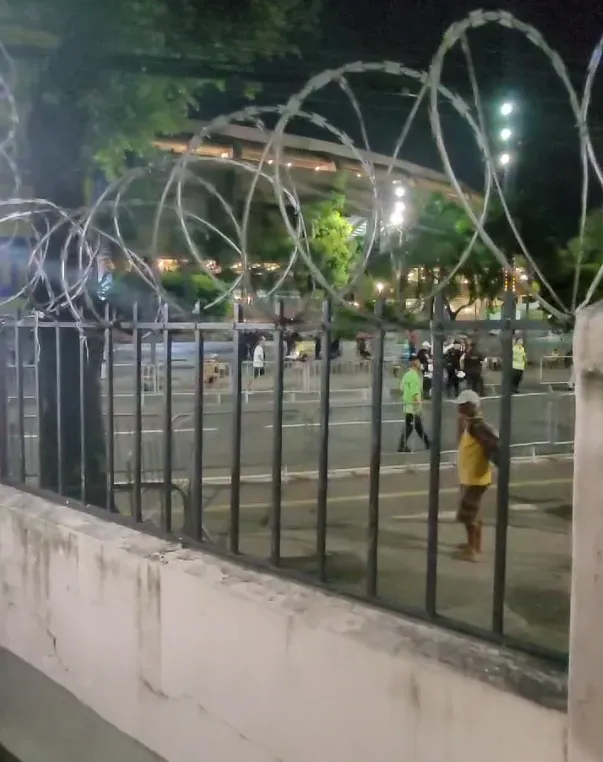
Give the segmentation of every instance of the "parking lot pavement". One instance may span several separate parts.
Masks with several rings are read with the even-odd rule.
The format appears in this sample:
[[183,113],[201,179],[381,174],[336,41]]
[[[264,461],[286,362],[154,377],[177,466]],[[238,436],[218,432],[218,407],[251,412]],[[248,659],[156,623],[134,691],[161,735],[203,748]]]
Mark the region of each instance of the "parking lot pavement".
[[[505,626],[508,633],[557,650],[567,648],[569,605],[571,504],[573,463],[563,462],[513,465],[510,489]],[[427,471],[381,476],[380,494],[378,594],[395,605],[424,608],[427,536],[428,475]],[[463,538],[462,528],[455,522],[458,490],[455,470],[442,470],[439,497],[438,611],[441,615],[487,629],[491,621],[497,490],[494,485],[487,493],[484,506],[485,530],[483,559],[476,565],[452,559],[452,551]],[[328,581],[339,589],[356,594],[366,590],[368,477],[331,480],[328,493],[327,565]],[[297,481],[283,484],[282,519],[282,566],[311,575],[317,575],[316,536],[316,481]],[[241,494],[241,553],[263,560],[269,557],[270,533],[266,521],[271,503],[271,484],[243,484]],[[209,483],[204,485],[204,523],[212,538],[219,543],[227,543],[230,505],[230,487]],[[160,508],[158,497],[146,502],[146,519],[158,521]],[[174,525],[182,524],[182,509],[175,509]]]

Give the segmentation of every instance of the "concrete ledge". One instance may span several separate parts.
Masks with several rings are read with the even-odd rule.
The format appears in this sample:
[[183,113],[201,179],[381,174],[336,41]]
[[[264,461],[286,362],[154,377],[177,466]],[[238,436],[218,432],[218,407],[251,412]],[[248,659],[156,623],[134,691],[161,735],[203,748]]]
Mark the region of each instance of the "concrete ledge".
[[536,660],[449,633],[192,550],[7,487],[0,487],[0,644],[58,683],[106,720],[171,762],[198,762],[202,749],[213,762],[305,762],[319,757],[330,762],[435,762],[563,762],[565,758],[565,677]]

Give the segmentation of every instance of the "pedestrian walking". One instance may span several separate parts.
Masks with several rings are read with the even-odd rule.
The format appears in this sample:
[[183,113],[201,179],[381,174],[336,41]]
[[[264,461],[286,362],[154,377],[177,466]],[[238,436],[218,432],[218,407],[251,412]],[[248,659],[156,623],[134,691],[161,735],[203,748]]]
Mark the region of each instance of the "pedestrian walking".
[[482,550],[482,501],[485,493],[492,482],[492,463],[498,465],[499,441],[498,436],[484,419],[479,395],[475,391],[467,389],[461,392],[455,402],[458,407],[458,448],[457,461],[460,489],[460,500],[457,515],[457,521],[465,526],[467,541],[459,546],[453,557],[474,563]]
[[265,336],[260,336],[253,351],[253,359],[252,363],[253,369],[253,378],[250,387],[255,380],[265,375]]
[[467,348],[461,359],[461,367],[465,374],[467,381],[467,387],[477,393],[480,397],[484,396],[483,368],[485,361],[485,357],[479,351],[474,341],[469,341]]
[[520,337],[515,340],[513,347],[512,366],[512,389],[513,393],[518,393],[519,389],[527,362],[527,357],[523,339]]
[[428,450],[430,446],[430,441],[424,429],[422,418],[423,392],[423,382],[420,363],[415,355],[410,361],[410,366],[403,376],[401,382],[401,388],[404,418],[404,426],[401,433],[398,452],[410,452],[408,441],[414,430]]

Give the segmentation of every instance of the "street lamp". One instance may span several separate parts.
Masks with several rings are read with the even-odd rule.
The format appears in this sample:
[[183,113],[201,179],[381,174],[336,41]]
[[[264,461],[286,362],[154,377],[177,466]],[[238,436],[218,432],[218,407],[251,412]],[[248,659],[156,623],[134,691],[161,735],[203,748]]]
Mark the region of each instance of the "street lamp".
[[406,206],[403,201],[395,201],[394,208],[390,216],[390,224],[395,227],[402,227],[404,220],[404,213]]
[[401,198],[405,196],[406,190],[403,186],[397,184],[394,188],[394,194],[397,198]]
[[500,161],[501,166],[506,167],[510,164],[511,160],[511,156],[510,154],[505,152],[505,153],[501,154],[499,158],[499,163]]
[[503,142],[505,142],[509,141],[512,136],[512,131],[510,128],[506,127],[500,131],[500,137]]
[[512,102],[508,101],[502,104],[500,109],[500,113],[504,116],[506,117],[510,115],[514,110],[514,105]]
[[379,295],[381,295],[384,289],[384,284],[381,282],[377,282],[375,285],[376,290]]

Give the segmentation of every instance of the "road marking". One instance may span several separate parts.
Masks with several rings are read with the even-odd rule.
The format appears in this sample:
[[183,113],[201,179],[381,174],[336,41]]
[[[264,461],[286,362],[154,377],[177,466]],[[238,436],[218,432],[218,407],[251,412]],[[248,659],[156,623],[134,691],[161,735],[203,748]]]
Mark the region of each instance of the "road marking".
[[[509,488],[538,487],[545,487],[549,485],[573,483],[573,478],[562,478],[558,479],[547,479],[513,482],[509,484]],[[417,490],[393,492],[380,494],[380,500],[391,500],[407,498],[429,497],[429,490]],[[362,495],[343,495],[328,497],[328,503],[346,503],[368,501],[368,494]],[[317,501],[315,497],[302,499],[286,500],[280,504],[283,509],[290,507],[315,506]],[[271,503],[247,503],[241,505],[241,509],[255,510],[271,508]],[[206,512],[217,512],[230,510],[230,505],[218,505],[205,508]],[[440,488],[439,494],[458,494],[459,486]],[[446,512],[440,512],[441,515]]]
[[[386,520],[410,521],[419,520],[425,520],[429,517],[427,512],[420,512],[422,513],[396,515],[388,517]],[[516,512],[535,512],[540,510],[539,506],[527,503],[521,504],[509,504],[509,510]],[[438,520],[455,520],[458,512],[454,510],[438,511]]]
[[[368,419],[363,421],[329,421],[329,427],[360,425],[368,425],[372,422]],[[321,426],[320,422],[302,422],[304,423],[283,424],[282,428],[294,428],[317,427]],[[388,419],[382,420],[382,424],[389,424],[393,423],[398,424],[404,423],[403,419]],[[266,425],[264,429],[272,429],[273,425]]]
[[[152,434],[152,435],[164,433],[164,429],[155,429],[151,430],[142,430],[140,434],[145,435]],[[195,429],[173,429],[171,434],[184,433],[193,433]],[[114,435],[128,435],[133,436],[137,432],[133,431],[114,431]],[[29,433],[24,435],[25,439],[38,439],[38,433]],[[219,428],[204,428],[203,432],[214,432],[219,431]]]

